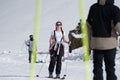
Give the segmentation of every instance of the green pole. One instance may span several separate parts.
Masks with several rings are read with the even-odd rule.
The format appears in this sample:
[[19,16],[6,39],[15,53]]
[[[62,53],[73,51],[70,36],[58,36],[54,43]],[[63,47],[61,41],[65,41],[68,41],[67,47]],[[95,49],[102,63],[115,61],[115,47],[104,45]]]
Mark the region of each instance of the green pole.
[[30,68],[30,76],[29,80],[34,80],[35,74],[35,69],[36,57],[37,47],[37,43],[39,32],[40,20],[40,16],[41,4],[41,0],[37,0],[37,1],[36,5],[37,3],[36,10],[36,14],[35,21],[34,32],[33,36],[34,40],[33,41],[33,45],[32,58],[32,62]]
[[84,9],[85,11],[84,4],[84,0],[79,0],[79,6],[81,21],[81,28],[83,37],[82,41],[84,50],[84,61],[85,65],[86,75],[85,80],[91,80],[90,66],[89,57],[89,47],[88,38],[88,34],[87,30],[88,32],[85,18],[85,14]]

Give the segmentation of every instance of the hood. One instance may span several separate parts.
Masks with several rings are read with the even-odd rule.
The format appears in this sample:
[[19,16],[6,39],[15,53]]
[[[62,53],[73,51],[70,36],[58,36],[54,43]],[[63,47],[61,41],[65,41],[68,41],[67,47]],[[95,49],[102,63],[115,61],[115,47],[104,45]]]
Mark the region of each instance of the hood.
[[113,5],[114,4],[114,0],[98,0],[98,3],[101,5]]

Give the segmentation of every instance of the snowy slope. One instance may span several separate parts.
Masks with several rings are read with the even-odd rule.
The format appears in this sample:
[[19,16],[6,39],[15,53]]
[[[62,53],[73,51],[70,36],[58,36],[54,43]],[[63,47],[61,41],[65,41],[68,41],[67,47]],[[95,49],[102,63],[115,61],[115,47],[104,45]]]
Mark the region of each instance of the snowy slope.
[[[35,14],[36,4],[36,0],[0,0],[0,42],[0,80],[29,80],[29,76],[30,66],[27,59],[28,55],[27,53],[27,49],[24,43],[25,40],[28,39],[28,36],[33,33]],[[40,28],[38,44],[38,51],[43,53],[47,53],[48,49],[48,44],[49,38],[51,31],[55,28],[54,23],[59,20],[63,22],[63,28],[65,32],[67,38],[68,31],[74,28],[77,24],[80,18],[79,13],[79,9],[78,0],[42,0],[41,20],[40,24]],[[67,75],[66,80],[85,80],[85,72],[84,63],[81,59],[83,58],[83,51],[81,48],[77,50],[73,51],[73,53],[68,55],[67,54],[67,47],[69,46],[66,46],[66,55],[64,59],[62,60],[66,60],[63,63],[62,72],[61,77],[66,71],[66,62],[67,64]],[[44,65],[40,74],[40,77],[39,77],[34,80],[51,80],[44,77],[48,76],[48,72],[49,56],[48,56],[46,61],[45,56],[46,58],[47,54],[41,54],[43,55],[38,54],[37,56],[37,60],[43,60],[47,62]],[[120,73],[119,75],[120,67],[120,55],[118,50],[117,54],[118,53],[116,57],[116,73],[118,77],[118,80],[120,80]],[[90,6],[91,5],[98,0],[85,0],[85,6],[86,18]],[[37,64],[36,67],[36,74],[38,74],[42,64]],[[120,8],[120,0],[116,0],[115,4],[117,4]],[[92,76],[92,60],[90,61],[91,65],[91,78]]]
[[[36,4],[36,0],[0,0],[0,37],[0,42],[1,40],[0,47],[0,52],[7,51],[16,52],[20,52],[21,50],[21,48],[25,40],[29,38],[27,37],[34,32],[33,31],[35,21],[35,14]],[[54,27],[55,22],[59,20],[63,22],[63,28],[66,34],[66,38],[67,37],[68,31],[74,28],[77,24],[80,18],[79,13],[79,3],[78,5],[79,0],[50,0],[52,1],[46,0],[42,0],[41,20],[40,25],[39,35],[38,46],[38,50],[41,51],[47,51],[48,49],[48,43],[51,32],[55,27],[55,25]],[[90,6],[98,0],[85,0],[85,13],[86,18],[89,10],[89,8]],[[115,4],[117,4],[120,8],[120,0],[116,0]]]
[[34,22],[36,2],[32,0],[5,0],[0,0],[0,27],[1,28],[0,31],[0,38],[1,36],[0,41],[1,41],[0,46],[1,47],[0,51],[5,51],[3,50],[12,51],[16,51],[20,50],[20,48],[22,44],[28,35],[32,33],[33,31]]
[[[28,62],[27,57],[28,57],[27,53],[23,53],[19,54],[15,53],[4,53],[0,54],[0,80],[29,80],[30,64]],[[81,47],[80,49],[75,50],[72,54],[68,54],[68,52],[66,52],[65,59],[62,60],[65,60],[61,63],[63,63],[61,73],[61,78],[65,73],[67,76],[65,80],[85,80],[85,67],[84,63],[82,59],[83,55],[83,51]],[[46,62],[47,63],[38,63],[37,62],[35,71],[35,76],[38,75],[39,75],[39,77],[35,77],[35,80],[53,80],[51,79],[46,78],[48,75],[48,68],[49,62],[50,58],[49,60],[49,55],[47,54],[42,54],[42,51],[41,53],[37,55],[37,61],[42,60]],[[118,80],[120,80],[120,73],[119,75],[120,67],[120,54],[117,54],[116,63],[116,73],[118,77]],[[90,62],[91,78],[91,80],[92,80],[92,76],[93,76],[92,72],[93,66],[92,68],[93,63],[92,65],[92,59]],[[105,77],[105,73],[104,71],[104,75]],[[54,75],[55,77],[55,72]],[[118,52],[120,52],[119,50]],[[67,66],[67,70],[66,68]]]
[[[1,25],[0,34],[1,32],[0,37],[1,37],[0,40],[1,41],[0,46],[0,52],[6,51],[17,52],[21,51],[21,48],[25,40],[28,39],[28,36],[33,33],[34,24],[35,14],[36,4],[36,0],[0,0],[0,27]],[[79,15],[79,11],[78,0],[72,1],[74,0],[50,0],[52,1],[46,0],[42,0],[41,20],[40,26],[40,30],[38,44],[38,50],[47,51],[48,49],[48,44],[49,38],[51,31],[55,28],[54,23],[59,20],[63,22],[63,28],[66,34],[66,38],[67,37],[68,31],[74,28],[77,24],[80,18]],[[88,3],[90,4],[86,3],[87,6],[86,9],[86,15],[90,6],[92,2]],[[92,0],[88,0],[90,1]]]

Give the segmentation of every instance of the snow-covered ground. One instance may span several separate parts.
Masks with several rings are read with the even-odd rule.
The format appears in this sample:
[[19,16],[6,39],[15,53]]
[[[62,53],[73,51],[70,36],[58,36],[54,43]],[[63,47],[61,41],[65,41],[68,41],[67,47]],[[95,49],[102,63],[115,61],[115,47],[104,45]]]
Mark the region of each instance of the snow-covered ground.
[[[27,58],[28,56],[26,46],[24,45],[24,41],[27,40],[29,35],[33,33],[35,14],[36,4],[36,0],[0,0],[0,80],[29,80],[30,65],[28,62]],[[40,77],[36,77],[35,80],[51,80],[44,77],[48,76],[48,75],[49,55],[48,56],[47,55],[49,38],[51,31],[56,27],[54,26],[55,22],[59,20],[63,22],[63,28],[65,32],[67,37],[69,30],[74,29],[77,24],[78,23],[80,18],[79,13],[79,9],[78,0],[42,0],[41,20],[40,24],[40,28],[38,44],[37,43],[38,48],[38,52],[42,53],[46,53],[44,54],[37,54],[37,60],[42,60],[47,62],[42,64],[43,63],[36,64],[36,76],[39,72]],[[82,61],[83,55],[83,51],[80,47],[80,49],[73,51],[73,53],[68,55],[68,53],[66,49],[66,54],[64,59],[63,60],[62,71],[61,76],[65,74],[68,74],[67,75],[66,80],[85,80],[85,68],[83,60]],[[119,75],[120,67],[120,51],[116,52],[118,53],[116,57],[116,73],[118,77],[118,80],[120,80],[120,73]],[[87,17],[88,12],[90,5],[91,5],[98,0],[84,0],[85,2],[85,16]],[[91,66],[90,65],[91,73],[91,79],[93,75],[92,72],[92,58],[90,62]],[[120,7],[120,0],[115,0],[115,4]],[[67,66],[67,73],[66,72],[66,64]],[[47,56],[47,60],[46,61],[46,56]],[[42,70],[41,66],[43,66]],[[67,45],[66,48],[67,50]]]
[[[9,53],[5,52],[7,53],[0,53],[0,80],[29,80],[30,70],[30,65],[27,60],[28,56],[27,52],[25,53]],[[85,80],[86,74],[85,69],[85,65],[83,61],[83,50],[84,49],[80,48],[76,50],[74,50],[72,54],[68,53],[66,49],[66,53],[63,59],[62,65],[61,76],[61,77],[65,74],[67,75],[65,80]],[[41,53],[37,54],[37,61],[43,60],[46,63],[37,63],[36,66],[35,72],[35,76],[38,75],[39,75],[39,77],[35,77],[35,80],[53,80],[51,79],[46,78],[48,75],[48,71],[49,59],[50,61],[49,57],[49,53],[48,55],[46,51],[46,53],[40,52]],[[116,62],[116,73],[118,77],[118,80],[120,80],[120,73],[119,75],[120,67],[120,54],[118,52],[120,52],[119,50],[117,53]],[[91,80],[92,80],[92,76],[93,76],[92,72],[93,66],[92,62],[92,58],[91,56],[90,65],[90,70]],[[105,73],[104,71],[104,75],[105,77]],[[55,74],[54,75],[55,77]]]

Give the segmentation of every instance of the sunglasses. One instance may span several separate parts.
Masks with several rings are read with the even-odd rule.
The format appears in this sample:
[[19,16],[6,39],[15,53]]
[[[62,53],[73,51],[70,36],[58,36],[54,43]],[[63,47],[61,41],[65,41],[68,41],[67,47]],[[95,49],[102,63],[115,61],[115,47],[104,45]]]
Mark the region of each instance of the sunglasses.
[[57,23],[56,26],[62,26],[62,24],[61,23]]

